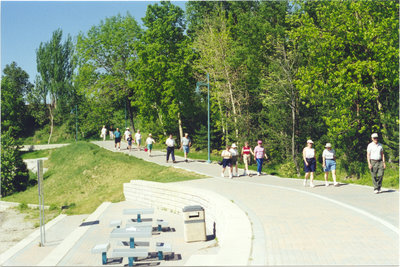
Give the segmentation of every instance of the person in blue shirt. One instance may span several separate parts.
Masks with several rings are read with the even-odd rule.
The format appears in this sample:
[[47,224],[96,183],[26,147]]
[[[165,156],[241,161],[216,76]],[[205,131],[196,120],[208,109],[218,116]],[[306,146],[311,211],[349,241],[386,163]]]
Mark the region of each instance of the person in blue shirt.
[[118,150],[120,150],[121,142],[121,133],[118,127],[114,133],[115,139],[115,149],[117,149],[117,143],[118,145]]

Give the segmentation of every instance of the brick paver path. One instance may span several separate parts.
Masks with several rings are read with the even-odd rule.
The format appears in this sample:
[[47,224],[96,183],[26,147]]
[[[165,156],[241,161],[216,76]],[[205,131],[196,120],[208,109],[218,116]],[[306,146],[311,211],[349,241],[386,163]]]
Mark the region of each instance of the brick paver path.
[[[124,149],[118,152],[128,153],[133,156],[165,166],[172,166],[204,174],[213,178],[188,181],[182,183],[215,191],[233,201],[247,213],[252,223],[254,239],[251,258],[253,264],[272,265],[370,265],[399,265],[399,193],[395,190],[387,190],[383,193],[376,195],[371,187],[347,184],[336,187],[331,186],[325,187],[323,181],[316,181],[316,188],[304,187],[302,179],[288,179],[267,175],[249,177],[243,176],[232,179],[219,177],[221,168],[219,165],[192,161],[185,163],[181,157],[176,157],[178,162],[174,164],[165,162],[165,151],[153,151],[153,157],[149,158],[144,151],[128,151]],[[93,143],[115,152],[113,141],[99,141]],[[127,147],[122,143],[123,148]]]

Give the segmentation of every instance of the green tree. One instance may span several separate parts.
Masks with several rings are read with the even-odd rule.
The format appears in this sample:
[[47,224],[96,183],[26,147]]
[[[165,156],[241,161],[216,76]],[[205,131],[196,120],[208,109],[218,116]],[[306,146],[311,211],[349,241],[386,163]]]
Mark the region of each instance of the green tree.
[[[50,41],[45,43],[42,42],[36,52],[37,62],[37,69],[39,74],[36,80],[36,84],[35,91],[31,93],[37,99],[44,100],[44,105],[49,108],[50,132],[48,142],[50,144],[54,126],[55,112],[57,108],[61,115],[70,113],[67,104],[73,98],[72,76],[74,68],[73,55],[73,47],[72,40],[69,35],[64,43],[62,43],[62,30],[59,29],[54,31]],[[46,97],[48,96],[50,100],[49,104],[46,103]]]
[[29,81],[29,75],[14,62],[5,66],[1,81],[1,117],[2,131],[8,131],[9,128],[13,128],[12,134],[16,135],[13,137],[19,137],[25,132],[24,125],[27,111],[24,99],[25,95],[30,91],[33,86]]
[[168,2],[162,2],[159,4],[149,5],[146,11],[146,15],[143,19],[143,23],[146,28],[141,38],[141,45],[138,51],[139,61],[138,84],[139,94],[135,104],[140,111],[141,117],[145,120],[158,121],[162,128],[164,135],[168,132],[176,132],[177,124],[181,137],[183,133],[184,116],[191,117],[193,113],[194,94],[195,84],[192,74],[192,69],[191,62],[194,56],[189,39],[184,33],[185,29],[183,9]]
[[393,130],[399,127],[396,119],[398,115],[398,62],[399,58],[398,51],[399,24],[398,17],[399,2],[391,1],[325,1],[311,2],[299,2],[299,11],[291,17],[294,28],[290,33],[290,37],[306,59],[304,65],[300,67],[295,83],[300,90],[301,96],[306,105],[320,107],[318,115],[322,117],[327,126],[327,133],[330,140],[335,140],[340,148],[344,150],[344,158],[348,172],[360,174],[363,165],[359,162],[365,162],[365,150],[372,132],[381,132],[393,155],[398,153],[398,136],[398,132]]
[[14,138],[13,128],[9,128],[6,130],[2,129],[1,140],[1,196],[6,196],[16,192],[25,190],[27,188],[29,180],[29,173],[26,166],[21,157],[19,149],[20,142]]
[[77,54],[79,58],[79,68],[76,80],[79,84],[79,90],[84,93],[89,100],[104,102],[100,98],[109,98],[109,104],[119,108],[127,108],[131,127],[134,131],[135,127],[134,122],[136,115],[131,103],[136,97],[136,84],[135,80],[137,75],[136,67],[137,63],[137,48],[138,38],[141,30],[135,19],[129,13],[125,16],[118,15],[106,19],[97,26],[93,26],[86,34],[80,33],[78,37],[77,46]]

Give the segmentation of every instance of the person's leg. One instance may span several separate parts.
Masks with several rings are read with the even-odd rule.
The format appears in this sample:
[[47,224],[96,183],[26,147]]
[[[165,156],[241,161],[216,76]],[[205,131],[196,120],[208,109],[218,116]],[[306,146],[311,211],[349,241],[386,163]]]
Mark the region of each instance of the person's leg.
[[233,170],[233,164],[230,164],[229,169],[229,178],[232,178],[233,176],[233,172],[232,174]]
[[339,184],[337,182],[336,179],[336,170],[332,170],[332,175],[333,181],[335,186]]
[[167,147],[167,151],[166,160],[168,162],[171,151],[171,148],[169,147]]
[[374,191],[378,191],[379,187],[377,174],[378,172],[378,162],[376,161],[372,161],[372,167],[370,171],[371,171],[372,182],[373,182],[374,187]]
[[171,151],[171,156],[174,163],[176,162],[175,159],[174,152],[174,148],[172,148]]
[[224,167],[222,168],[221,177],[224,177],[224,174],[226,167]]
[[325,186],[329,186],[328,176],[329,176],[330,167],[329,163],[326,163],[326,166],[324,171],[325,171],[324,175],[325,181]]
[[384,172],[383,163],[384,162],[380,161],[378,162],[378,166],[376,178],[378,189],[379,193],[381,190],[381,189],[383,178]]
[[245,153],[243,156],[243,161],[245,166],[244,175],[246,176],[248,172],[248,163],[247,159],[248,161],[247,156]]
[[310,174],[310,187],[314,187],[313,181],[314,179],[314,171],[311,171]]

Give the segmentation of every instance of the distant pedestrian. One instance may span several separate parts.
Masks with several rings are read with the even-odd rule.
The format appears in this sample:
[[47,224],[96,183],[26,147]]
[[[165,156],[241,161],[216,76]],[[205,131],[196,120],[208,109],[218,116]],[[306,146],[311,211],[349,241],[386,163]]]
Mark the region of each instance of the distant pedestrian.
[[148,152],[148,156],[151,157],[151,153],[153,146],[153,145],[155,142],[156,141],[152,138],[152,134],[150,132],[146,140],[146,143]]
[[[234,143],[233,143],[229,151],[231,153],[232,159],[231,157],[232,169],[232,175],[237,177],[239,176],[238,171],[238,159],[239,155],[236,144]],[[235,167],[236,174],[233,174],[233,167]]]
[[167,139],[165,143],[167,146],[167,150],[166,161],[168,164],[169,158],[170,154],[173,162],[174,163],[176,163],[174,153],[175,143],[175,139],[174,141],[173,136],[174,135],[170,134],[168,139]]
[[131,151],[132,145],[132,135],[130,134],[127,139],[128,144],[128,148],[130,152]]
[[331,143],[327,143],[324,150],[322,155],[323,163],[323,167],[325,174],[324,176],[325,180],[325,186],[329,186],[328,178],[330,170],[332,173],[332,177],[334,182],[334,186],[337,186],[338,184],[336,181],[336,153],[334,149],[332,149]]
[[265,151],[265,149],[262,145],[262,141],[260,140],[259,139],[258,144],[254,149],[254,158],[257,163],[257,175],[260,176],[262,172],[262,167],[264,159],[264,157],[267,161],[268,157]]
[[371,136],[372,142],[368,145],[367,150],[367,156],[368,166],[370,170],[373,183],[374,187],[374,193],[377,194],[381,192],[381,187],[384,173],[384,169],[386,168],[384,152],[383,153],[383,148],[382,144],[378,142],[378,134],[374,132]]
[[140,133],[140,131],[139,129],[135,135],[135,139],[137,144],[137,148],[139,152],[140,151],[141,141],[142,137]]
[[115,149],[117,149],[117,143],[118,145],[118,150],[120,150],[121,142],[121,133],[118,127],[114,133],[115,139]]
[[242,149],[242,156],[245,167],[244,176],[249,175],[250,175],[248,167],[249,163],[250,165],[250,161],[251,157],[250,154],[254,155],[253,151],[252,150],[247,141],[246,140],[244,147]]
[[109,133],[110,136],[110,140],[113,140],[114,138],[114,133],[113,126],[110,126]]
[[185,136],[181,139],[181,149],[183,149],[184,153],[185,162],[188,162],[187,157],[187,156],[189,152],[190,147],[192,143],[191,144],[191,139],[187,136],[190,134],[186,133],[185,132]]
[[229,173],[229,178],[233,179],[232,178],[232,162],[231,160],[232,156],[230,151],[230,147],[229,144],[223,152],[222,150],[221,157],[223,158],[222,163],[222,168],[221,177],[224,177],[224,174],[226,167],[229,167],[228,171]]
[[[129,127],[127,127],[124,133],[124,139],[126,142],[129,136],[130,134],[131,136],[131,132],[129,131]],[[127,148],[128,150],[128,147]]]
[[311,147],[313,146],[313,141],[311,140],[307,140],[307,145],[303,150],[303,158],[304,164],[305,178],[303,184],[306,187],[308,175],[309,177],[310,175],[310,187],[315,187],[315,186],[313,182],[314,177],[314,173],[316,169],[316,166],[315,149]]
[[104,124],[102,130],[101,128],[101,133],[100,137],[104,138],[103,139],[104,142],[106,139],[107,130]]

